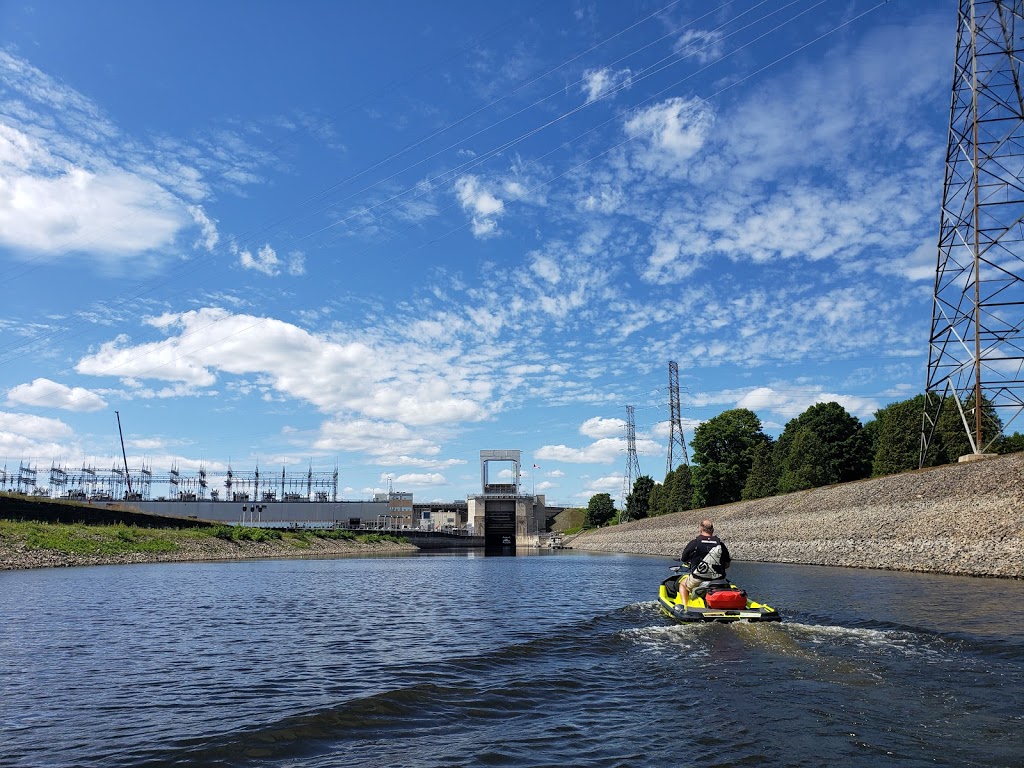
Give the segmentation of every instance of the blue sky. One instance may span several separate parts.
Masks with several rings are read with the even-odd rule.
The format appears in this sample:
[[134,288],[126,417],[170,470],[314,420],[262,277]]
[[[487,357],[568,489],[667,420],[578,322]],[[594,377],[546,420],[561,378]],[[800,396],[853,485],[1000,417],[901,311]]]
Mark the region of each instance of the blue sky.
[[684,433],[728,408],[751,407],[772,435],[813,403],[836,400],[864,422],[881,406],[924,390],[957,7],[952,1],[632,2],[133,3],[13,2],[0,6],[0,462],[108,466],[120,461],[115,410],[121,413],[130,465],[182,470],[339,469],[343,497],[363,498],[392,484],[424,501],[478,493],[480,449],[522,449],[525,489],[545,493],[550,503],[582,506],[596,492],[620,495],[626,465],[625,406],[634,405],[640,469],[662,480],[668,439],[668,360],[679,363]]

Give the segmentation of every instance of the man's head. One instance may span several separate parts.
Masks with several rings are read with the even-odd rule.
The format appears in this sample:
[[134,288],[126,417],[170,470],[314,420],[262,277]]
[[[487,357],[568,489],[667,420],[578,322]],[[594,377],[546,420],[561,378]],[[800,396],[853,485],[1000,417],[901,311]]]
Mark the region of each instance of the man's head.
[[714,527],[712,521],[709,519],[703,519],[700,524],[700,532],[705,535],[713,535],[714,531]]

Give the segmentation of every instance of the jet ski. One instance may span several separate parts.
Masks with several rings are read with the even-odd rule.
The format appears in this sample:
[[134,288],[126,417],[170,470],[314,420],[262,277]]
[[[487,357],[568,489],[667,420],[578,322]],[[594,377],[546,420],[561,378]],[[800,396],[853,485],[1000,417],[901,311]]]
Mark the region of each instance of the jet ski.
[[682,595],[679,586],[689,573],[685,566],[674,566],[670,569],[676,574],[664,580],[659,587],[659,602],[662,613],[671,618],[684,623],[695,622],[774,621],[781,621],[781,616],[773,607],[750,600],[745,591],[724,578],[705,581],[690,594],[686,606],[682,602]]

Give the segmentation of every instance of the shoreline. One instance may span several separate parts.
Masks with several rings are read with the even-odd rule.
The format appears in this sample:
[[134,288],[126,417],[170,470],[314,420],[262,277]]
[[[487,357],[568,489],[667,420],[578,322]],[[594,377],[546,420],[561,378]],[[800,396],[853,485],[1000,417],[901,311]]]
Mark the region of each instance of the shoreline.
[[953,464],[705,509],[690,510],[581,533],[571,540],[572,548],[582,550],[678,557],[684,545],[695,536],[699,520],[710,516],[735,561],[748,561],[849,567],[1016,579],[1024,578],[1024,452],[977,461]]
[[340,540],[312,539],[307,541],[279,540],[266,542],[230,541],[214,538],[176,540],[176,550],[165,552],[129,552],[113,554],[81,554],[29,547],[23,539],[0,536],[0,571],[104,565],[122,565],[179,562],[224,562],[244,560],[358,556],[406,553],[419,551],[413,544],[388,542],[366,543]]

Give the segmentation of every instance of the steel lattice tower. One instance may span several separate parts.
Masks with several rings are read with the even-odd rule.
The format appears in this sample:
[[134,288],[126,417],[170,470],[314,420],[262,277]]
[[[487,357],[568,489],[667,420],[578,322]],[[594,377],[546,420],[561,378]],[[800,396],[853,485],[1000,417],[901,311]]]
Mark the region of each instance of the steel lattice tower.
[[623,508],[620,520],[628,520],[628,514],[626,508],[626,501],[628,496],[632,491],[635,480],[640,476],[640,472],[636,447],[634,406],[626,405],[627,419],[626,429],[627,437],[627,463],[624,478],[622,498],[623,502]]
[[676,361],[669,361],[669,388],[670,410],[670,434],[667,451],[666,478],[674,469],[674,461],[673,448],[677,444],[681,450],[684,464],[688,465],[688,457],[681,422],[681,415],[678,367]]
[[925,410],[921,441],[922,466],[944,401],[949,398],[958,410],[974,454],[982,454],[999,433],[990,426],[984,431],[982,402],[1008,426],[1024,409],[1024,219],[1024,89],[1021,82],[1020,35],[1024,33],[1024,0],[959,0],[956,47],[931,329]]

